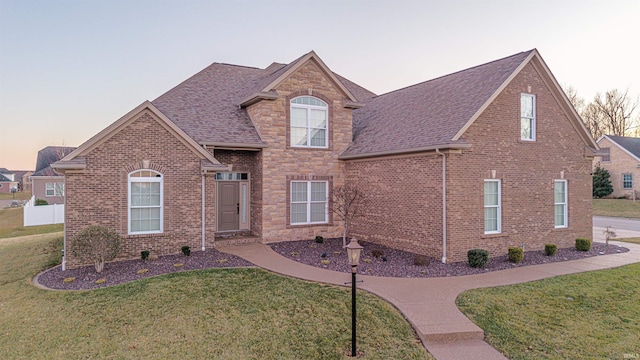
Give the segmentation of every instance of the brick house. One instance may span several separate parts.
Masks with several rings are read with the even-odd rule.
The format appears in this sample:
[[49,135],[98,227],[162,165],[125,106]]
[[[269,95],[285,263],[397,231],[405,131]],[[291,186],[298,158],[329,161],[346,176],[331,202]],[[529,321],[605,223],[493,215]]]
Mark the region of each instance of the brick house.
[[13,191],[18,191],[19,185],[19,180],[16,176],[15,172],[9,170],[5,168],[0,168],[0,193],[10,193]]
[[76,149],[75,147],[53,146],[47,146],[39,151],[37,156],[35,173],[30,175],[32,195],[35,199],[39,199],[46,200],[49,205],[65,203],[65,178],[62,174],[55,171],[51,165],[69,154]]
[[[332,72],[313,51],[287,64],[274,63],[263,69],[215,63],[150,102],[143,103],[52,166],[65,173],[67,198],[65,246],[72,246],[73,235],[89,224],[99,224],[117,229],[124,239],[120,258],[133,258],[150,247],[160,254],[177,253],[183,244],[203,250],[232,240],[269,242],[341,236],[342,224],[330,213],[332,188],[346,184],[362,188],[371,200],[366,218],[354,224],[352,236],[435,257],[446,262],[465,260],[469,248],[485,248],[495,253],[505,253],[507,246],[526,244],[530,248],[541,248],[545,242],[569,247],[576,237],[591,237],[591,163],[597,146],[537,51],[532,50],[379,96]],[[79,264],[68,253],[64,259],[71,267]],[[547,161],[539,162],[542,153]]]
[[610,197],[617,197],[638,198],[640,197],[640,138],[628,137],[609,135],[605,135],[596,141],[605,155],[597,156],[594,160],[594,169],[598,164],[603,168],[607,170],[611,175],[610,179],[614,190]]

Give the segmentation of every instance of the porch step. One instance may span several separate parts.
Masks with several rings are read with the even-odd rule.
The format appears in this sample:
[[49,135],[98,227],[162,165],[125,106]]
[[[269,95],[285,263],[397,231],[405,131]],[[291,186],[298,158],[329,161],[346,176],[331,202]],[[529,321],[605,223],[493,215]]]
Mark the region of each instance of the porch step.
[[261,243],[263,238],[255,236],[234,236],[232,237],[216,237],[214,243],[214,248],[219,248],[223,247],[241,245]]

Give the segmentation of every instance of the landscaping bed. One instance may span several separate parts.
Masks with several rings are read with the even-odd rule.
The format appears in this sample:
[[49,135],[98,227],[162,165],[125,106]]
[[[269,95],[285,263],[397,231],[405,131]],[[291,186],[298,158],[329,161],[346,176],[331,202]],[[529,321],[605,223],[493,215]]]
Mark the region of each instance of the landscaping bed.
[[[546,257],[544,250],[526,251],[522,262],[517,264],[509,262],[506,247],[503,255],[490,257],[489,264],[484,268],[471,268],[466,261],[449,264],[444,264],[438,259],[428,259],[429,264],[425,266],[414,265],[415,254],[372,243],[361,241],[360,243],[364,248],[358,268],[359,273],[374,276],[397,277],[441,277],[470,275],[525,266],[564,261],[581,259],[589,257],[620,253],[629,251],[629,249],[613,245],[607,246],[603,243],[593,243],[590,251],[584,252],[571,248],[559,249],[555,255]],[[321,244],[311,240],[272,243],[271,248],[281,255],[298,262],[317,267],[340,272],[351,272],[350,267],[347,262],[346,250],[342,246],[342,238],[325,239]],[[372,250],[381,251],[384,257],[372,257]]]

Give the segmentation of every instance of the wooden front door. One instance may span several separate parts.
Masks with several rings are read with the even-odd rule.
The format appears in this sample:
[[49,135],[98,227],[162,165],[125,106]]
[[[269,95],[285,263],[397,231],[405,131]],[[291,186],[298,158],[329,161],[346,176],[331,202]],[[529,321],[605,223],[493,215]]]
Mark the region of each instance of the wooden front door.
[[226,182],[224,181],[217,182],[218,192],[218,231],[222,231],[239,230],[239,182],[233,181]]

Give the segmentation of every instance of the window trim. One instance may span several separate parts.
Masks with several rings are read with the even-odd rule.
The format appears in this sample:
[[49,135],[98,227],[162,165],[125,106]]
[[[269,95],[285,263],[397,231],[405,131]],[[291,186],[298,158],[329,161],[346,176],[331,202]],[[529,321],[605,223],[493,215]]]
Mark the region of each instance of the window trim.
[[[289,183],[289,225],[294,226],[298,226],[322,224],[329,224],[329,213],[328,209],[329,203],[329,181],[325,180],[291,180]],[[307,200],[304,202],[293,202],[293,183],[307,183]],[[320,222],[311,222],[311,203],[325,203],[324,210],[325,220]],[[311,183],[324,183],[325,187],[325,201],[311,201]],[[306,208],[307,222],[293,222],[293,204],[301,204],[306,203]]]
[[[633,188],[634,183],[633,182],[633,174],[631,173],[623,173],[622,176],[622,189],[625,190],[632,190]],[[629,176],[630,178],[629,180],[625,180],[625,176]],[[629,185],[627,188],[626,184],[629,183]]]
[[[523,141],[535,142],[536,140],[537,121],[536,104],[536,96],[533,94],[521,93],[520,106],[520,140]],[[527,117],[523,116],[522,111],[522,97],[528,97],[532,99],[532,117]],[[522,120],[526,118],[530,120],[531,132],[531,138],[524,138],[522,135]]]
[[[64,183],[54,182],[46,182],[45,185],[45,197],[59,197],[64,196]],[[52,194],[49,194],[49,191],[52,191]],[[49,185],[51,185],[51,189],[49,189]]]
[[[309,95],[302,95],[289,99],[289,132],[288,137],[289,145],[294,148],[309,149],[329,149],[329,104],[324,100],[318,97]],[[314,129],[322,129],[320,128],[314,128],[310,126],[310,122],[311,110],[324,110],[326,115],[325,138],[325,142],[323,146],[315,146],[311,145],[311,131]],[[307,145],[300,145],[294,144],[292,137],[293,135],[293,128],[298,128],[302,129],[302,127],[292,125],[292,108],[305,109],[307,113],[306,122],[306,127]],[[312,98],[322,102],[326,106],[308,105],[294,103],[294,100],[305,97]]]
[[[553,210],[554,218],[554,228],[558,229],[559,228],[568,228],[568,183],[566,179],[555,179],[554,182],[554,192],[553,196],[554,202],[554,212]],[[564,183],[564,202],[558,203],[555,199],[555,185],[560,182]],[[556,216],[555,207],[558,205],[564,205],[564,214],[563,212],[564,225],[557,225],[555,218]]]
[[[502,234],[502,223],[501,219],[502,215],[502,196],[501,183],[501,179],[484,179],[483,184],[483,224],[484,234],[488,235],[493,234]],[[484,197],[486,196],[484,189],[484,184],[488,182],[496,182],[498,185],[498,205],[491,205],[487,206],[484,201]],[[497,229],[493,231],[486,231],[485,226],[486,221],[486,217],[484,214],[484,209],[489,208],[497,208]]]
[[[139,169],[129,173],[127,177],[128,181],[127,202],[127,229],[128,235],[158,234],[163,233],[164,229],[164,175],[156,171],[149,169]],[[159,219],[160,221],[159,226],[159,230],[147,231],[132,231],[131,226],[131,212],[132,208],[131,199],[131,186],[133,182],[147,183],[156,182],[160,183],[160,202],[159,206],[137,206],[133,208],[155,208],[159,207],[160,211]],[[143,171],[148,171],[161,176],[158,177],[132,177],[132,175]]]

